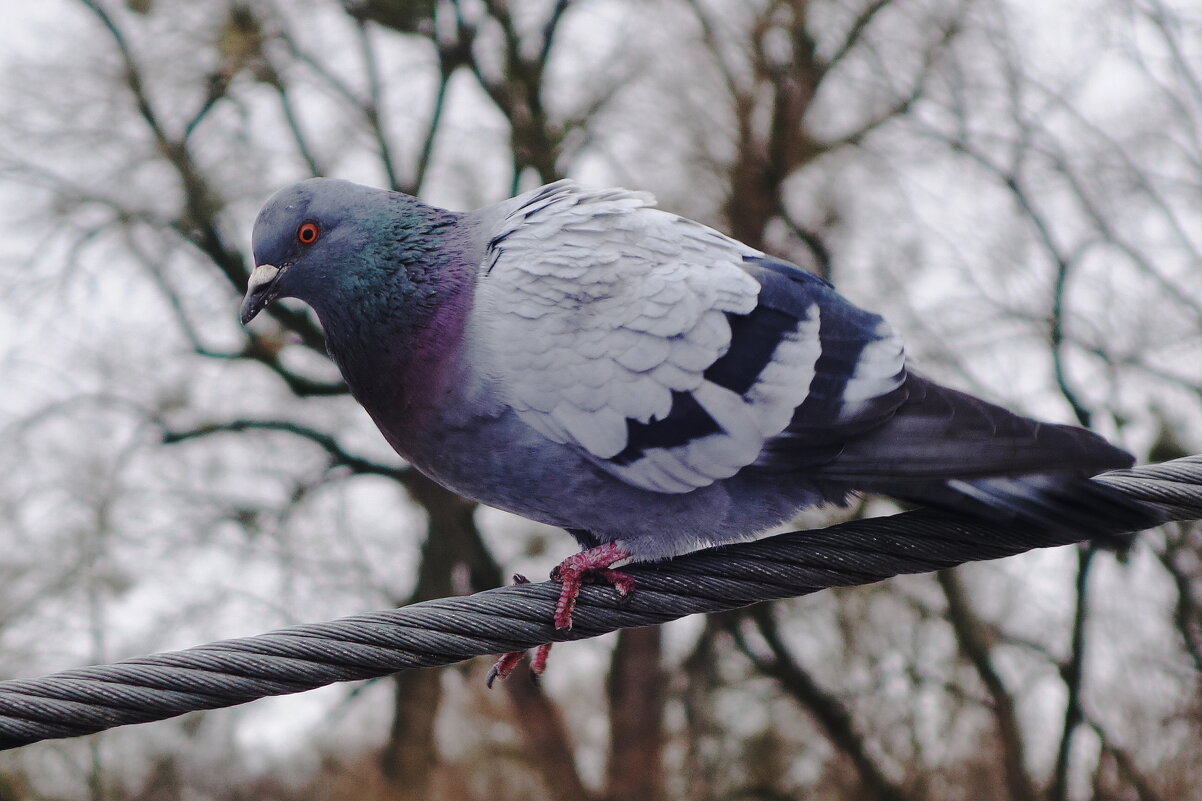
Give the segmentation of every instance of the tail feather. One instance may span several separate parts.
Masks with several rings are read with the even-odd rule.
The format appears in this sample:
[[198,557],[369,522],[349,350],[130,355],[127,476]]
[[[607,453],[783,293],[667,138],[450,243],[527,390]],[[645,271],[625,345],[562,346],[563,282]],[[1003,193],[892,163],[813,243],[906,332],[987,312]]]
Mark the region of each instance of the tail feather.
[[1097,531],[1105,536],[1137,531],[1159,524],[1164,521],[1158,510],[1126,496],[1111,488],[1082,476],[1037,474],[1011,477],[996,477],[968,480],[951,479],[918,492],[901,488],[894,496],[985,520],[1007,523],[1024,523],[1052,531],[1078,531],[1087,536]]
[[1092,432],[1080,428],[1039,422],[911,374],[905,382],[909,395],[890,420],[867,435],[846,444],[840,454],[821,469],[824,476],[854,487],[995,522],[1023,522],[1051,530],[1118,533],[1140,530],[1162,522],[1157,511],[1087,477],[1133,464],[1133,456]]
[[879,479],[921,482],[952,478],[965,479],[1034,474],[1072,474],[1085,476],[1132,465],[1134,457],[1094,433],[1080,428],[1036,421],[980,399],[936,384],[911,372],[906,381],[907,398],[885,422],[867,434],[845,442],[839,455],[822,468],[825,475],[842,478],[867,489]]

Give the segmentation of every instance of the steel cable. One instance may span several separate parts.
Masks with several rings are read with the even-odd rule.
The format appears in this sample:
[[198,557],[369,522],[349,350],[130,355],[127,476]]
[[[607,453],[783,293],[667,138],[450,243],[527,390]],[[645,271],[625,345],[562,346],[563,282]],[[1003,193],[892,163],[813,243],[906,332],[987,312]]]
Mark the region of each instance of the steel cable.
[[[706,549],[668,561],[623,568],[637,580],[637,591],[621,601],[611,588],[586,586],[580,596],[571,631],[556,631],[551,622],[559,586],[551,582],[518,585],[318,623],[293,626],[269,633],[65,671],[37,678],[0,682],[0,750],[47,739],[78,736],[122,725],[164,719],[191,711],[231,706],[262,697],[300,692],[335,682],[377,677],[404,669],[444,665],[483,655],[526,649],[545,643],[589,638],[622,628],[655,625],[692,614],[730,610],[763,601],[803,595],[827,588],[870,583],[895,575],[934,571],[970,561],[986,560],[1079,541],[1084,535],[982,524],[924,508],[887,517],[857,520],[818,530],[792,532],[754,541]],[[1192,456],[1161,464],[1110,472],[1094,479],[1136,500],[1156,505],[1168,520],[1202,519],[1202,456]]]

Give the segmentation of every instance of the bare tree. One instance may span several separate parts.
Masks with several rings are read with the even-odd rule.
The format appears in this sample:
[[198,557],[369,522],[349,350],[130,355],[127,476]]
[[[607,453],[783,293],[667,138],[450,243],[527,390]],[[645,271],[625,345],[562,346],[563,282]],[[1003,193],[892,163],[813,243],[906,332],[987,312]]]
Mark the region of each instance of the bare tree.
[[[249,223],[264,197],[286,181],[333,173],[468,207],[569,175],[651,189],[676,208],[816,270],[895,322],[922,368],[1042,415],[1092,425],[1136,450],[1166,456],[1194,450],[1202,428],[1198,281],[1202,84],[1192,53],[1202,44],[1202,23],[1186,3],[1085,1],[1061,11],[958,0],[809,1],[617,0],[242,1],[72,0],[44,50],[13,63],[0,137],[0,173],[22,256],[4,257],[0,358],[4,562],[0,567],[0,646],[14,675],[301,620],[496,586],[514,569],[550,566],[569,540],[542,555],[542,532],[484,515],[395,459],[347,395],[309,311],[281,304],[248,331],[233,316],[247,276]],[[314,758],[308,777],[254,770],[237,748],[238,712],[204,715],[91,740],[30,748],[0,764],[10,786],[62,797],[183,797],[182,785],[218,797],[752,799],[1185,797],[1201,774],[1202,575],[1197,527],[1175,526],[1142,538],[1122,556],[1086,549],[781,603],[682,627],[631,631],[614,638],[604,689],[584,674],[570,690],[513,676],[501,697],[479,688],[485,664],[408,674],[346,691],[291,748]],[[1074,31],[1089,65],[1061,64],[1041,36],[1052,28]],[[557,650],[566,671],[587,646]]]

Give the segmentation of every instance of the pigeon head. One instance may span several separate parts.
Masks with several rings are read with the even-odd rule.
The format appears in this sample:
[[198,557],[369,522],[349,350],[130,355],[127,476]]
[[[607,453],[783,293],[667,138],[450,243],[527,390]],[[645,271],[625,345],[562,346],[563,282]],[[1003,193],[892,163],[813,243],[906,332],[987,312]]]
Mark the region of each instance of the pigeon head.
[[255,264],[241,309],[242,323],[249,323],[270,301],[289,296],[310,304],[326,327],[353,309],[358,317],[388,317],[397,324],[399,314],[413,323],[436,308],[456,278],[447,264],[461,258],[470,239],[469,228],[462,225],[463,215],[433,207],[409,195],[335,179],[313,178],[285,187],[268,200],[254,224],[252,242]]
[[395,204],[387,202],[388,196],[397,194],[340,180],[317,178],[303,181],[282,189],[268,200],[255,222],[252,239],[255,264],[241,309],[242,323],[247,324],[268,304],[277,298],[294,297],[306,302],[320,312],[323,300],[336,297],[340,286],[355,279],[355,266],[376,227],[374,217]]

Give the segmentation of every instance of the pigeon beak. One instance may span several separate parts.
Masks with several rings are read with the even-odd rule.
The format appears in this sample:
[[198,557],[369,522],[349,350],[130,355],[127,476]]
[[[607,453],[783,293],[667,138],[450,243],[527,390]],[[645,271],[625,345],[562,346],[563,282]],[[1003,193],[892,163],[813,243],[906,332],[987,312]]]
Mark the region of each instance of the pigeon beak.
[[240,316],[243,325],[247,324],[276,296],[278,281],[285,269],[269,264],[258,264],[254,269],[248,280],[247,291],[241,306]]

